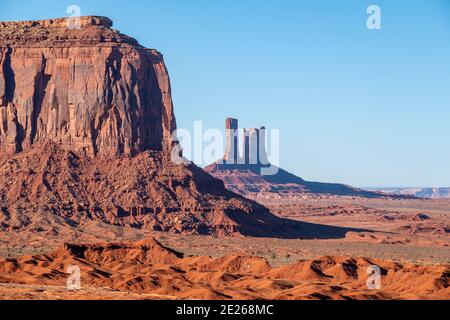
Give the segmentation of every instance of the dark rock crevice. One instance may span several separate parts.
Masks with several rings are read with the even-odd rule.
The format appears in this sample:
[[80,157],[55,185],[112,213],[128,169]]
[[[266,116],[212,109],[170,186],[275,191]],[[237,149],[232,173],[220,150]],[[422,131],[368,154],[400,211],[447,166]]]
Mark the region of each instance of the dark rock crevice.
[[46,58],[42,55],[41,65],[39,70],[35,77],[34,84],[33,109],[32,111],[31,122],[30,145],[34,143],[36,136],[38,123],[38,119],[41,112],[43,102],[46,92],[48,83],[51,79],[51,75],[45,74],[46,64]]
[[8,104],[13,102],[15,91],[16,84],[15,81],[15,74],[13,69],[11,65],[11,55],[13,50],[9,47],[6,47],[4,61],[2,66],[2,70],[4,78],[4,87],[5,89],[2,104],[3,106],[7,106]]

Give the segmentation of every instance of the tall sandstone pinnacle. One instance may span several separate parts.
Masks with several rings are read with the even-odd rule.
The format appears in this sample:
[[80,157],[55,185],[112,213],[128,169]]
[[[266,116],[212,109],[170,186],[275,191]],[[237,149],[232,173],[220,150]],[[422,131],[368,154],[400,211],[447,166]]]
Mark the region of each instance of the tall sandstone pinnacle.
[[222,235],[242,235],[298,237],[298,230],[272,215],[266,208],[225,189],[223,182],[209,175],[194,165],[180,165],[172,163],[170,155],[173,146],[172,135],[176,128],[169,77],[161,54],[154,50],[144,48],[135,40],[112,29],[112,21],[103,17],[81,17],[79,29],[70,29],[66,19],[55,19],[40,21],[0,22],[0,230],[14,234],[23,230],[52,236],[62,232],[60,225],[78,229],[91,221],[149,230]]

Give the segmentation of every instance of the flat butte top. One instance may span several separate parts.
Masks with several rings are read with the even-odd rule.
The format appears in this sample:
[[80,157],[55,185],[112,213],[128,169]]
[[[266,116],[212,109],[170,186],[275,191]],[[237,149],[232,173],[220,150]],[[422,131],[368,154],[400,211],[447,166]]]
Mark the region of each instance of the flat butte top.
[[0,22],[0,47],[66,47],[81,46],[108,46],[120,44],[135,46],[140,46],[136,40],[128,36],[122,34],[118,31],[112,28],[113,23],[109,18],[96,16],[84,16],[82,17],[63,18],[33,21]]

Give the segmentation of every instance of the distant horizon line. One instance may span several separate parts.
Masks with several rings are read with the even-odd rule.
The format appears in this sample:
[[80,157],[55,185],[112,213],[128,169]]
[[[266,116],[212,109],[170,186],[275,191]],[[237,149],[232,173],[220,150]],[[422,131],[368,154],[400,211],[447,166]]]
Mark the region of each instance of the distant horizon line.
[[382,187],[378,186],[377,187],[371,186],[373,187],[357,187],[364,190],[369,190],[369,189],[373,190],[390,189],[447,189],[445,188],[450,189],[450,186],[437,186],[439,187],[434,186],[430,187],[431,186],[426,187],[422,186],[386,186]]

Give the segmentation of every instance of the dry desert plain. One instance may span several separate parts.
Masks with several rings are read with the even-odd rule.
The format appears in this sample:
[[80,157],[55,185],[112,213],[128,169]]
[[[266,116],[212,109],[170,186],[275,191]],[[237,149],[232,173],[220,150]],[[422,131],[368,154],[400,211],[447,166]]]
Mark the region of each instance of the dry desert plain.
[[[64,228],[53,230],[53,234],[27,231],[0,235],[0,256],[5,257],[0,262],[0,299],[7,299],[399,299],[449,299],[450,257],[450,200],[390,199],[306,195],[300,198],[256,199],[280,217],[293,219],[314,225],[330,225],[342,228],[342,233],[320,235],[316,238],[293,239],[240,237],[219,237],[153,232],[90,222],[79,228],[77,232]],[[73,263],[81,265],[82,275],[82,290],[70,291],[65,287],[67,276],[64,268]],[[382,271],[382,287],[378,290],[368,290],[367,285],[367,267],[371,265],[379,265]],[[90,243],[86,246],[70,245],[62,246],[61,242],[72,243]],[[14,267],[15,273],[4,273]]]

